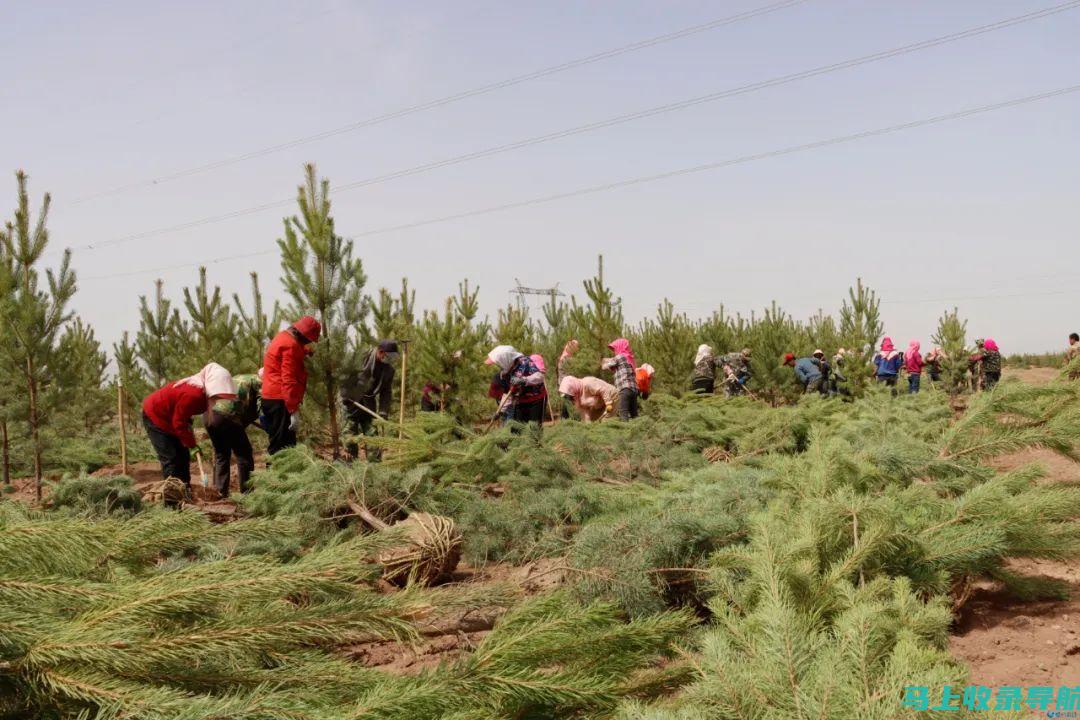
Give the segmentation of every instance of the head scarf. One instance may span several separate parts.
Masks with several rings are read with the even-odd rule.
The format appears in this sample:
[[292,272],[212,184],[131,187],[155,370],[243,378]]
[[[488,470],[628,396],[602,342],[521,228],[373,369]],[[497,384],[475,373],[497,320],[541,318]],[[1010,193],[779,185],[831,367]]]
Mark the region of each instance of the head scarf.
[[625,338],[619,338],[609,343],[609,348],[617,355],[621,354],[626,357],[632,367],[636,370],[637,364],[630,346],[629,341]]
[[905,354],[905,360],[907,360],[914,356],[919,354],[921,347],[920,341],[914,339],[909,342],[909,345]]
[[998,346],[994,340],[990,338],[986,338],[984,342],[984,349],[994,352],[999,352]]
[[576,399],[580,397],[582,390],[582,382],[579,378],[568,375],[564,377],[559,386],[559,393]]
[[893,342],[890,337],[887,336],[883,338],[881,345],[881,351],[886,353],[891,352],[895,349]]
[[307,340],[312,343],[318,342],[321,332],[321,324],[311,315],[302,317],[291,326]]
[[229,371],[217,363],[209,363],[196,374],[180,380],[176,384],[186,384],[202,388],[206,396],[227,399],[235,398],[237,394],[237,389],[234,381]]
[[531,354],[530,358],[538,370],[542,373],[546,373],[546,365],[542,356],[538,354]]
[[492,349],[488,354],[485,364],[494,365],[498,366],[503,373],[508,372],[517,358],[523,355],[510,345],[500,345]]
[[825,352],[821,349],[815,349],[812,354],[812,356],[821,358],[822,360],[825,356]]
[[696,365],[704,360],[713,356],[713,350],[708,344],[702,344],[698,347],[694,362],[695,366]]

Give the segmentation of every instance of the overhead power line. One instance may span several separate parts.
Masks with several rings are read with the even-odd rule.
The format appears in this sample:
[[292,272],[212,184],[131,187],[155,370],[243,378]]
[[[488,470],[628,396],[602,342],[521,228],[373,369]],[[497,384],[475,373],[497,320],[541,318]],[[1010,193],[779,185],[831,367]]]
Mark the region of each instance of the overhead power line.
[[[499,154],[565,138],[641,119],[700,105],[900,56],[1021,24],[1079,7],[1080,0],[1071,0],[1065,3],[961,31],[867,55],[704,95],[609,118],[591,123],[479,150],[469,153],[339,185],[332,189],[332,194],[365,187]],[[295,202],[295,197],[279,200],[208,217],[78,247],[77,250],[90,250],[144,239],[173,232],[214,223],[289,205]]]
[[[1078,84],[1036,94],[907,122],[826,139],[669,171],[601,184],[494,206],[402,224],[373,229],[356,234],[353,239],[394,232],[532,206],[654,182],[828,147],[961,119],[1075,93],[1080,91]],[[272,254],[277,249],[269,249],[196,263],[188,263],[144,270],[130,271],[90,277],[86,279],[106,279],[195,266],[229,260]]]
[[151,186],[199,174],[271,154],[355,131],[420,112],[436,108],[577,68],[750,19],[803,3],[808,0],[784,0],[763,7],[711,21],[530,72],[440,98],[361,120],[342,126],[286,141],[246,153],[225,158],[171,173],[121,186],[74,200],[73,205],[139,188]]

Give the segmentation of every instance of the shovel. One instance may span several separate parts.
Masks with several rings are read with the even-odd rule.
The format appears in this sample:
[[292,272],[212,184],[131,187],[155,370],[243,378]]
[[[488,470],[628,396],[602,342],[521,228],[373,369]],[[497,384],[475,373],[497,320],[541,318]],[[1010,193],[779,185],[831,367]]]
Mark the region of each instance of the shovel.
[[198,465],[201,478],[201,483],[204,488],[209,488],[209,479],[204,467],[201,452],[197,451],[195,454]]

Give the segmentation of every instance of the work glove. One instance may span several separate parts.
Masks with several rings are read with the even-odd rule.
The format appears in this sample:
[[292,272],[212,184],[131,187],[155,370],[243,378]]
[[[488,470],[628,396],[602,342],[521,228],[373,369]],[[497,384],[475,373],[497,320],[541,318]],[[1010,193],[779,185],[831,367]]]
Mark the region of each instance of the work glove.
[[613,405],[609,403],[605,405],[605,414],[610,414],[614,411]]
[[292,431],[296,431],[299,426],[299,421],[300,417],[298,412],[295,412],[290,415],[289,430]]

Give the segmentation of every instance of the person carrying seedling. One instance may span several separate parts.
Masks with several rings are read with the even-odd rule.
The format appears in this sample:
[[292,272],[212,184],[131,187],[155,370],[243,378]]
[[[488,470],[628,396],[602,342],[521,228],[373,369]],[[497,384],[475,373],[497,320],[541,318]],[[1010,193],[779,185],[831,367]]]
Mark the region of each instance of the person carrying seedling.
[[547,395],[544,373],[537,367],[532,359],[524,355],[510,345],[501,345],[491,349],[484,364],[494,365],[499,369],[492,386],[498,385],[506,394],[500,398],[500,408],[505,422],[529,423],[542,426]]
[[597,421],[612,415],[620,392],[612,385],[596,377],[588,376],[581,379],[567,375],[560,384],[559,393],[574,406],[581,419],[586,422]]
[[694,361],[694,366],[691,381],[693,393],[712,395],[714,391],[717,363],[713,349],[707,344],[700,344],[697,350]]
[[296,445],[299,422],[299,408],[305,395],[307,382],[306,357],[314,353],[313,345],[318,342],[321,332],[321,324],[313,316],[304,316],[289,327],[278,333],[270,343],[264,355],[261,395],[262,413],[265,419],[264,428],[269,435],[268,452],[271,456],[282,449]]
[[721,359],[721,366],[724,377],[724,390],[726,398],[744,394],[747,390],[746,385],[749,381],[751,376],[750,361],[752,353],[750,348],[745,348],[738,352],[725,354]]
[[793,368],[796,377],[806,393],[820,392],[824,379],[820,360],[813,356],[796,359],[795,355],[791,353],[786,353],[783,359],[783,364]]
[[875,376],[877,380],[894,389],[892,394],[896,395],[895,388],[897,384],[900,369],[903,363],[903,355],[896,350],[891,338],[886,336],[882,341],[880,351],[874,355],[873,362],[876,367]]
[[908,376],[909,394],[917,394],[920,389],[921,376],[923,368],[925,364],[924,360],[920,353],[921,345],[919,341],[914,339],[909,342],[909,346],[907,350],[904,354],[904,359],[903,366]]
[[250,475],[254,467],[253,449],[245,429],[260,418],[260,394],[262,382],[258,374],[241,374],[233,377],[236,388],[236,397],[229,399],[220,399],[204,413],[204,424],[214,450],[214,466],[213,475],[214,487],[223,498],[230,495],[230,458],[235,455],[240,493],[245,493]]
[[[349,431],[354,435],[372,435],[375,417],[388,420],[392,407],[393,382],[395,371],[392,361],[398,357],[399,351],[397,340],[385,339],[365,355],[360,367],[347,373],[340,390],[349,425]],[[365,447],[365,456],[369,462],[378,462],[381,458],[381,450]],[[359,443],[354,440],[347,443],[346,448],[351,458],[356,459],[359,455]]]
[[613,357],[604,359],[601,364],[602,369],[612,371],[614,379],[614,385],[619,391],[617,410],[620,420],[627,421],[637,417],[639,413],[638,402],[640,394],[636,376],[637,366],[629,342],[626,338],[618,338],[610,343],[609,347],[614,353]]
[[211,402],[235,398],[237,394],[236,385],[229,371],[217,363],[209,363],[197,374],[168,384],[147,396],[142,403],[142,419],[149,438],[161,465],[163,478],[176,478],[184,483],[186,496],[190,497],[190,450],[198,447],[192,427],[192,417],[206,412]]

